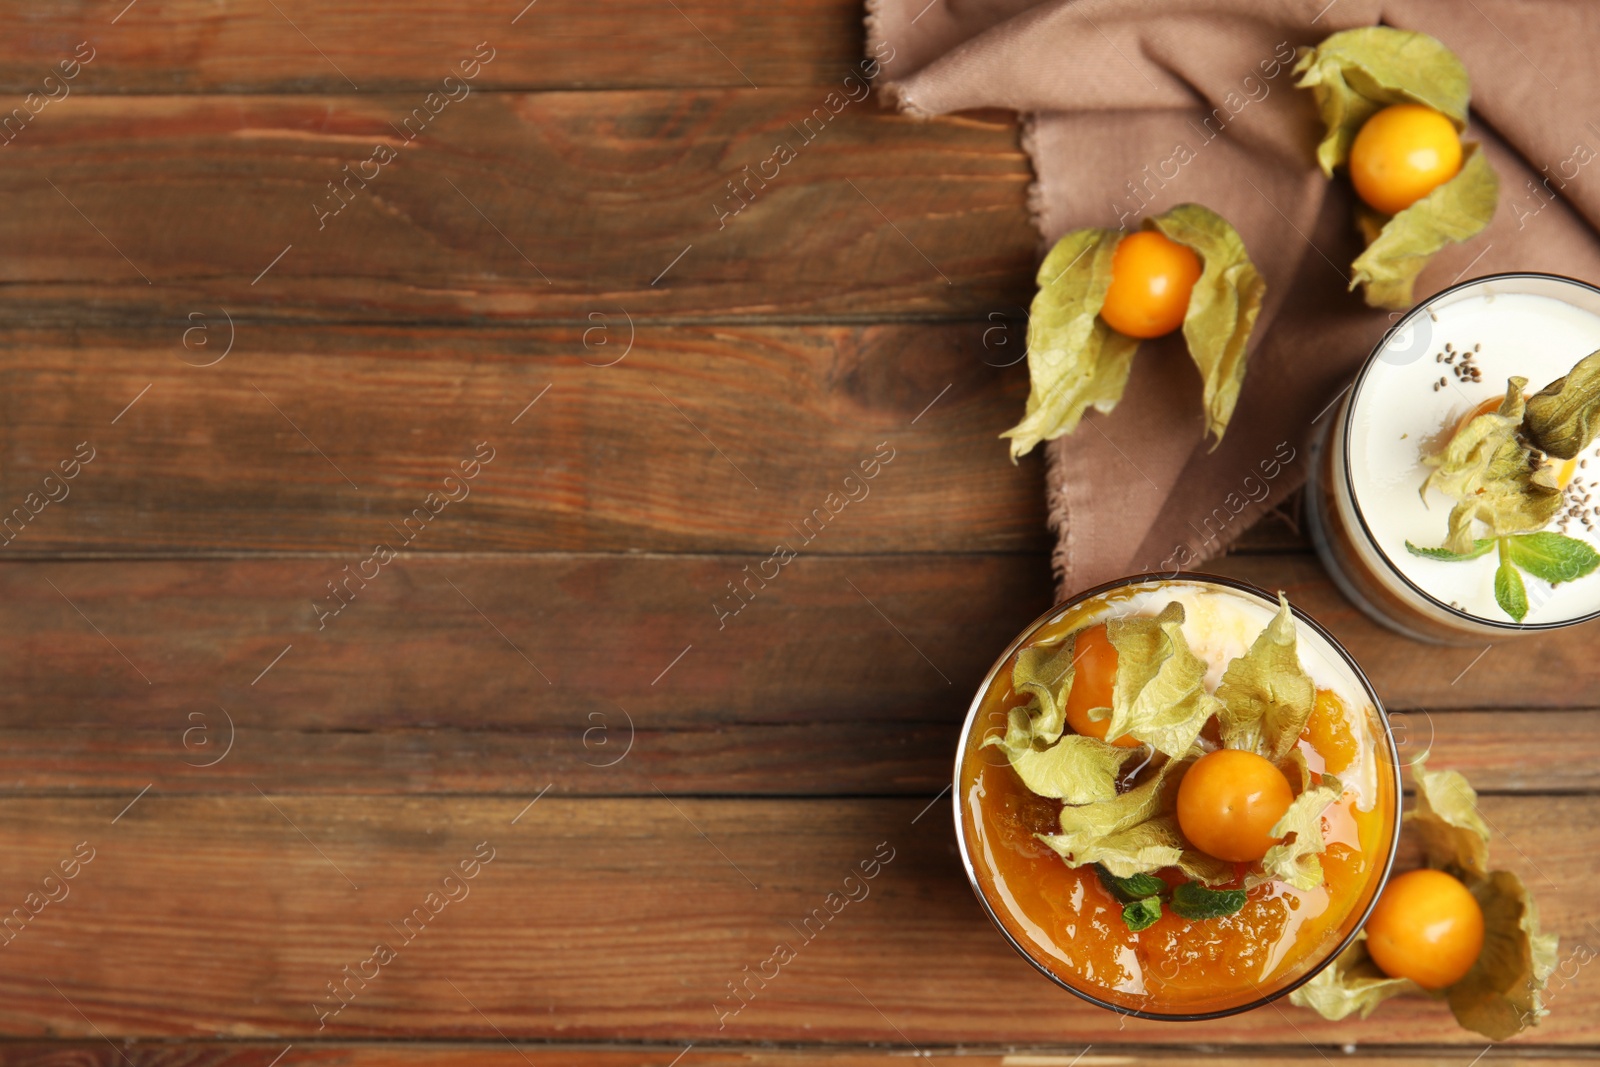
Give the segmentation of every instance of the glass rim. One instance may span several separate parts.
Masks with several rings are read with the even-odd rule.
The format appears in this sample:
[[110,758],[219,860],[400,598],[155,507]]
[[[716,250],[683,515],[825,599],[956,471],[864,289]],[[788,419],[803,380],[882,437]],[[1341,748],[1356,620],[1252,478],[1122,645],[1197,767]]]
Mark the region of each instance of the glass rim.
[[1351,435],[1357,399],[1369,375],[1391,338],[1430,310],[1433,303],[1464,289],[1493,282],[1529,279],[1560,283],[1587,290],[1600,298],[1600,287],[1566,275],[1533,271],[1509,271],[1480,276],[1453,284],[1416,303],[1409,311],[1386,330],[1369,353],[1349,387],[1342,420],[1342,438],[1338,455],[1351,508],[1364,538],[1391,575],[1428,604],[1450,618],[1514,635],[1556,630],[1600,619],[1600,610],[1565,620],[1531,623],[1485,618],[1458,608],[1438,598],[1410,579],[1378,542],[1354,490],[1351,455]]
[[1403,805],[1403,787],[1399,755],[1387,712],[1366,674],[1341,643],[1320,623],[1291,604],[1291,612],[1296,621],[1321,637],[1355,675],[1377,715],[1393,781],[1394,809],[1389,847],[1377,879],[1377,887],[1357,920],[1342,939],[1320,961],[1291,983],[1239,1006],[1202,1012],[1176,1013],[1129,1008],[1106,1001],[1061,979],[1043,963],[1008,930],[979,882],[962,818],[966,807],[961,784],[966,752],[986,694],[1001,670],[1023,643],[1059,613],[1115,590],[1135,585],[1184,581],[1219,586],[1250,595],[1276,607],[1278,598],[1252,583],[1222,575],[1199,572],[1183,572],[1181,577],[1148,571],[1097,585],[1058,603],[1034,619],[1012,640],[985,674],[961,727],[952,782],[952,809],[959,855],[970,885],[990,921],[1016,953],[1057,986],[1091,1004],[1124,1016],[1168,1022],[1193,1022],[1223,1018],[1251,1011],[1277,1000],[1308,983],[1334,961],[1357,939],[1390,877],[1399,846]]

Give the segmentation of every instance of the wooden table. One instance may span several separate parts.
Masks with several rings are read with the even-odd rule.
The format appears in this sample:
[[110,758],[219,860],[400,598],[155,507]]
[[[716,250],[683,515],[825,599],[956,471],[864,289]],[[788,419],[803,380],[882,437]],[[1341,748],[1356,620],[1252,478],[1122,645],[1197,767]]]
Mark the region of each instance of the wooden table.
[[[12,112],[3,157],[0,501],[12,516],[0,569],[4,721],[0,911],[15,908],[0,958],[0,1059],[7,1063],[437,1064],[739,1064],[852,1066],[959,1050],[978,1064],[1140,1063],[1193,1058],[1468,1063],[1484,1048],[1431,1003],[1386,1005],[1373,1020],[1328,1024],[1287,1005],[1189,1027],[1123,1020],[1060,993],[1013,954],[981,914],[958,867],[944,787],[964,705],[997,649],[1052,599],[1038,459],[1011,466],[998,439],[1026,396],[1018,321],[1037,253],[1023,204],[1030,171],[1010,114],[916,122],[852,102],[766,184],[741,184],[843,78],[861,51],[858,0],[433,2],[100,0],[12,7],[0,71]],[[1423,648],[1378,631],[1339,598],[1291,525],[1273,523],[1215,569],[1287,591],[1348,644],[1402,720],[1406,742],[1474,779],[1496,832],[1492,857],[1530,882],[1567,961],[1546,1026],[1484,1063],[1600,1054],[1599,895],[1600,747],[1594,629],[1492,650]],[[874,854],[893,858],[741,1011],[728,993]],[[818,526],[849,471],[878,456],[870,491]],[[783,567],[763,561],[812,534]]]

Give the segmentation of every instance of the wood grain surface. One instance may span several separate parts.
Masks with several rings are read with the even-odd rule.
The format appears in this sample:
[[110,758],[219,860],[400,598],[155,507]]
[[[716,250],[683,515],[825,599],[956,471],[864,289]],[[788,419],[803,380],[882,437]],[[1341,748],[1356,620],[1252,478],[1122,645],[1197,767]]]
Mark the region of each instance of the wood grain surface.
[[[618,313],[584,327],[538,329],[345,327],[233,323],[214,308],[206,316],[142,329],[9,331],[0,344],[0,515],[18,506],[86,442],[97,455],[37,515],[0,533],[0,558],[86,552],[165,555],[294,550],[367,554],[379,540],[413,552],[486,551],[742,552],[767,557],[780,540],[805,553],[1039,550],[1047,547],[1039,461],[1013,467],[999,437],[1027,396],[1026,369],[1000,366],[1001,337],[988,325],[630,327]],[[425,524],[404,524],[431,492],[455,498]],[[480,455],[491,459],[463,487],[459,465]]]
[[[139,1036],[438,1037],[650,1041],[811,1042],[822,1019],[833,1040],[933,1047],[978,1044],[1173,1040],[1174,1024],[1122,1018],[1067,996],[1026,966],[978,914],[955,850],[948,799],[570,799],[523,796],[478,798],[282,796],[178,797],[151,791],[118,817],[126,798],[5,799],[0,810],[11,830],[0,872],[18,891],[86,840],[94,851],[70,889],[7,944],[8,971],[0,977],[0,1026],[18,1036],[94,1037],[94,1029]],[[1493,864],[1518,872],[1538,894],[1543,922],[1568,945],[1600,946],[1591,913],[1600,857],[1575,827],[1600,820],[1600,799],[1592,796],[1485,798]],[[1183,1026],[1186,1042],[1338,1044],[1372,1039],[1370,1022],[1329,1023],[1284,1004],[1238,1018]],[[1538,1032],[1539,1044],[1594,1044],[1600,1037],[1600,990],[1581,969]],[[1474,1047],[1443,1005],[1424,1000],[1379,1009],[1411,1042]],[[866,892],[807,938],[794,927],[866,859],[883,862]],[[727,986],[786,942],[797,957],[730,1018]],[[465,859],[490,857],[420,929],[400,924]],[[381,942],[396,958],[376,969],[363,963]],[[369,976],[345,985],[347,965]],[[125,978],[134,969],[149,977],[134,987]]]
[[861,6],[851,0],[785,0],[752,6],[705,0],[613,0],[601,5],[569,0],[456,0],[450,4],[405,0],[376,5],[355,0],[277,0],[270,4],[221,4],[198,0],[124,0],[122,4],[20,7],[11,18],[10,39],[0,63],[0,87],[13,92],[48,91],[41,81],[87,40],[95,56],[69,84],[75,92],[113,94],[434,90],[482,40],[490,43],[497,55],[474,81],[482,89],[809,86],[840,77],[862,56]]
[[[399,1064],[408,1067],[440,1067],[468,1062],[489,1067],[568,1065],[575,1067],[668,1067],[675,1056],[689,1056],[685,1045],[638,1043],[625,1048],[490,1038],[482,1041],[378,1042],[328,1041],[130,1041],[111,1046],[104,1042],[68,1041],[42,1043],[17,1040],[6,1047],[6,1062],[21,1067],[110,1067],[124,1063],[141,1067],[272,1067],[275,1060],[328,1067],[367,1067],[374,1064]],[[1290,1050],[1215,1049],[1180,1045],[1100,1045],[1080,1043],[994,1050],[967,1047],[936,1052],[960,1056],[961,1067],[1149,1067],[1176,1062],[1211,1067],[1298,1067],[1313,1050],[1303,1046]],[[695,1044],[688,1063],[700,1067],[796,1067],[814,1063],[831,1067],[904,1067],[906,1052],[882,1047],[838,1045],[783,1048]],[[1419,1046],[1400,1055],[1330,1046],[1324,1053],[1331,1063],[1360,1052],[1355,1062],[1367,1067],[1459,1067],[1468,1060],[1461,1049]],[[1595,1061],[1589,1056],[1507,1049],[1492,1057],[1499,1067],[1582,1067]]]
[[[1051,601],[1047,565],[1040,555],[800,557],[737,614],[720,620],[712,604],[746,557],[422,556],[399,559],[321,627],[313,603],[348,561],[342,558],[0,564],[0,628],[32,631],[21,655],[0,659],[0,789],[122,792],[158,779],[178,791],[248,791],[254,781],[285,792],[518,792],[541,774],[561,793],[637,792],[638,780],[595,773],[623,752],[653,780],[693,794],[933,794],[947,782],[954,735],[993,656]],[[1600,691],[1600,668],[1585,630],[1489,649],[1439,649],[1396,640],[1345,604],[1314,562],[1304,556],[1231,556],[1213,569],[1287,592],[1345,643],[1385,698],[1406,754],[1428,750],[1488,791],[1600,791],[1600,717],[1580,701]],[[1542,757],[1556,735],[1569,757],[1553,764]]]
[[[235,724],[215,709],[172,714],[166,729],[140,729],[102,722],[81,722],[62,727],[0,730],[0,793],[129,796],[152,782],[173,793],[231,793],[267,786],[282,794],[517,794],[533,785],[551,784],[553,795],[653,795],[654,790],[708,796],[934,796],[949,782],[956,725],[952,721],[920,722],[716,723],[645,728],[624,709],[600,706],[572,716],[571,727],[388,727],[380,729],[293,730]],[[1394,713],[1404,759],[1426,750],[1435,765],[1461,771],[1484,793],[1591,793],[1600,790],[1600,716],[1594,708],[1562,710],[1418,711]],[[1549,737],[1561,737],[1566,759],[1548,762]],[[625,759],[635,776],[604,773]]]
[[[1377,628],[1338,595],[1309,551],[1292,501],[1207,568],[1286,592],[1348,646],[1388,705],[1403,755],[1463,770],[1484,794],[1493,861],[1527,880],[1565,961],[1543,1027],[1492,1050],[1429,1001],[1384,1004],[1371,1019],[1328,1024],[1285,1004],[1185,1027],[1126,1020],[1082,1004],[1036,975],[985,921],[957,860],[945,787],[961,718],[992,659],[1052,598],[1039,457],[1011,466],[998,439],[1026,397],[1022,331],[1039,247],[1024,202],[1031,172],[1009,112],[912,122],[851,94],[864,36],[854,0],[483,3],[117,0],[11,11],[0,66],[12,116],[0,176],[0,634],[0,915],[84,842],[94,853],[60,898],[0,945],[0,1065],[518,1064],[862,1067],[942,1054],[987,1067],[1207,1064],[1573,1064],[1600,1059],[1594,827],[1600,820],[1600,673],[1591,628],[1471,649],[1420,646]],[[719,1018],[718,998],[880,846],[894,851],[882,874],[740,1013]],[[419,935],[397,926],[481,846],[494,857]],[[381,940],[398,950],[339,1012],[329,987]],[[62,93],[30,115],[67,58],[89,54]],[[799,548],[773,579],[752,579],[780,542]]]
[[[271,714],[274,726],[304,729],[372,729],[393,726],[574,726],[595,702],[620,702],[646,726],[720,722],[957,721],[994,658],[1051,600],[1046,567],[1039,556],[800,557],[740,612],[720,626],[713,600],[748,557],[484,557],[398,559],[322,627],[312,601],[345,559],[20,564],[0,567],[0,619],[30,633],[21,654],[0,660],[0,697],[11,726],[58,724],[66,707],[145,729],[163,726],[203,703]],[[1346,605],[1310,557],[1234,557],[1218,561],[1214,570],[1286,593],[1345,644],[1392,711],[1587,708],[1600,683],[1591,637],[1582,628],[1489,649],[1443,648],[1399,641]],[[363,668],[370,675],[356,688],[347,683]]]
[[1030,174],[1009,115],[965,116],[914,124],[879,108],[871,97],[855,103],[821,88],[477,94],[405,124],[426,95],[70,97],[39,115],[8,144],[0,191],[10,208],[0,219],[0,294],[13,321],[77,322],[135,317],[183,323],[192,311],[317,320],[558,320],[589,325],[588,316],[766,318],[1021,315],[1037,242],[1022,205]]

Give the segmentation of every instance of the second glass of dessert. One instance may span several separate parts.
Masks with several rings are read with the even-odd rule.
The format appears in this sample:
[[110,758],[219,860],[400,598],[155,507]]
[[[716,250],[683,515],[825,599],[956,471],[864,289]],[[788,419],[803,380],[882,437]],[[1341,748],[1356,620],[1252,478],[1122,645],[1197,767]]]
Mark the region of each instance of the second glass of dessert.
[[1380,704],[1360,671],[1332,638],[1285,599],[1228,579],[1192,575],[1181,580],[1142,576],[1094,589],[1052,610],[1026,630],[996,663],[973,702],[954,769],[958,844],[972,884],[996,925],[1019,952],[1052,980],[1091,1002],[1122,1013],[1164,1019],[1208,1018],[1248,1010],[1304,984],[1353,940],[1388,874],[1398,837],[1400,789],[1396,753]]
[[1306,504],[1313,541],[1333,579],[1353,602],[1377,621],[1408,636],[1445,643],[1475,643],[1513,633],[1562,627],[1600,616],[1600,497],[1593,492],[1600,473],[1600,289],[1570,279],[1540,274],[1504,274],[1479,278],[1447,289],[1414,308],[1382,339],[1325,425],[1312,464]]

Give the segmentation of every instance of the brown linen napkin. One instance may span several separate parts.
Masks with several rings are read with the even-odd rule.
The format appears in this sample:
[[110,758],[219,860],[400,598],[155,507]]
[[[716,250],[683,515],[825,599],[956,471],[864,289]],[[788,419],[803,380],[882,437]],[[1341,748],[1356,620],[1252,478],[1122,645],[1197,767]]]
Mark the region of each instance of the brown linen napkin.
[[868,55],[880,59],[888,97],[909,114],[925,116],[983,107],[1013,108],[1024,115],[1023,143],[1036,169],[1028,205],[1047,247],[1070,229],[1127,225],[1184,201],[1204,204],[1234,223],[1269,286],[1241,398],[1222,445],[1211,453],[1203,441],[1199,377],[1176,335],[1141,346],[1123,401],[1109,417],[1091,411],[1075,434],[1044,445],[1059,591],[1064,595],[1131,572],[1190,567],[1216,554],[1306,478],[1309,441],[1359,364],[1397,314],[1370,309],[1346,289],[1349,266],[1362,248],[1352,222],[1353,195],[1344,179],[1324,180],[1313,157],[1322,128],[1309,92],[1293,88],[1294,51],[1342,29],[1379,23],[1430,33],[1459,54],[1471,74],[1473,115],[1466,138],[1480,141],[1502,184],[1498,212],[1484,234],[1440,253],[1416,283],[1419,299],[1466,277],[1510,270],[1547,271],[1600,282],[1600,68],[1590,58],[1599,17],[1588,0],[1059,0],[867,0]]

